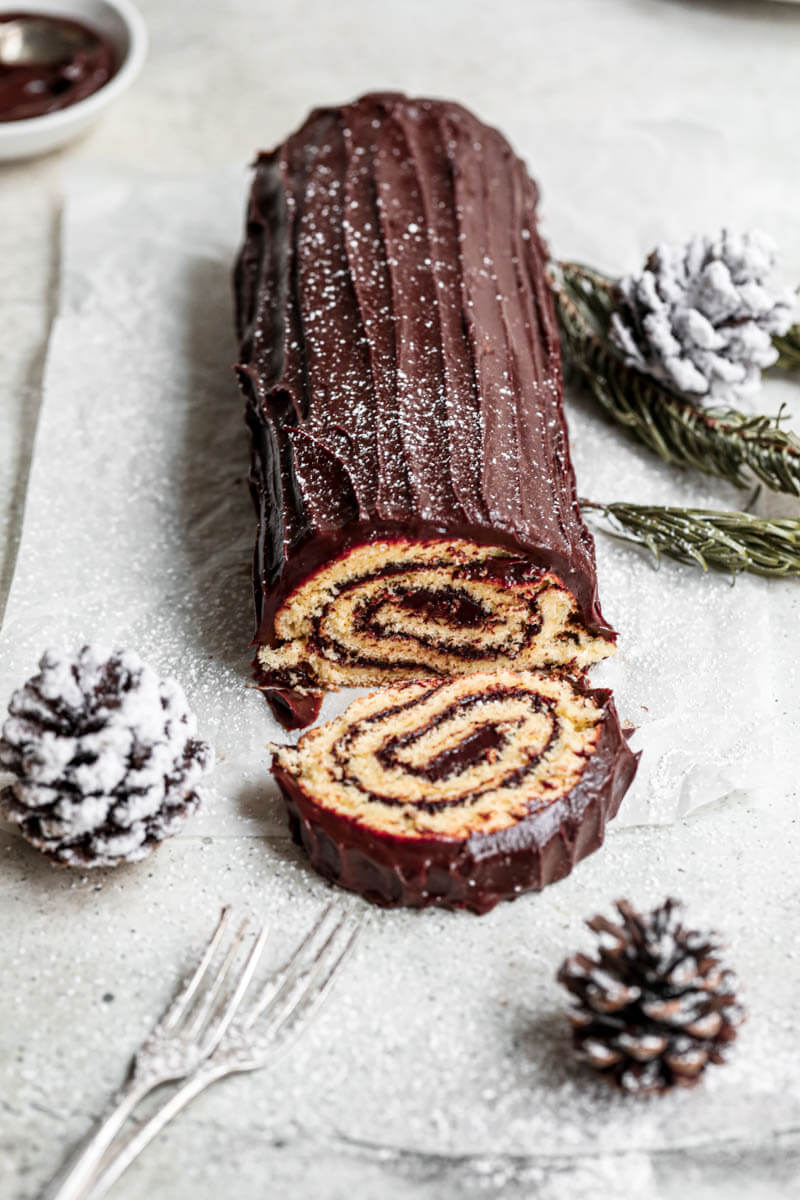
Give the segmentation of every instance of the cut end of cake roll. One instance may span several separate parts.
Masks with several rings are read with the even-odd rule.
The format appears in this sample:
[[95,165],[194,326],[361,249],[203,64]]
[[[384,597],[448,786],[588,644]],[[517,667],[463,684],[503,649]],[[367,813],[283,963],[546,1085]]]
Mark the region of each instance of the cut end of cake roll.
[[611,695],[566,677],[534,671],[499,670],[445,680],[431,679],[406,683],[355,701],[343,715],[303,735],[296,747],[275,746],[272,770],[286,800],[292,833],[319,873],[383,906],[439,906],[485,913],[499,902],[542,887],[567,875],[577,861],[602,845],[606,822],[614,815],[635,772],[636,760],[623,737]]
[[574,598],[556,574],[539,567],[501,547],[452,538],[419,540],[397,537],[356,546],[307,577],[282,604],[274,616],[274,644],[259,647],[255,674],[284,726],[299,728],[318,712],[318,693],[346,686],[379,686],[432,675],[451,677],[500,668],[560,668],[578,673],[616,650],[613,638],[588,632]]

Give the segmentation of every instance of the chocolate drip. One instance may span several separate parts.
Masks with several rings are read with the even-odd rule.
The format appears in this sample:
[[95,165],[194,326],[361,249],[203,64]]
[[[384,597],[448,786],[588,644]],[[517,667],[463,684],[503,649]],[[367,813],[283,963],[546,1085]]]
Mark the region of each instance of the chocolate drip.
[[245,395],[253,448],[251,484],[260,524],[255,559],[257,642],[273,644],[275,609],[307,574],[354,544],[390,536],[454,536],[508,548],[535,566],[554,570],[573,593],[589,630],[613,637],[598,607],[593,542],[579,514],[563,410],[558,332],[545,274],[547,254],[536,227],[537,188],[504,138],[456,104],[387,94],[368,95],[352,104],[313,112],[301,129],[273,152],[259,155],[248,211],[247,234],[235,275],[241,361],[237,371]]
[[272,689],[269,697],[275,716],[284,729],[289,730],[301,729],[313,723],[319,715],[322,701],[321,693],[310,691],[305,693],[291,688],[286,689]]

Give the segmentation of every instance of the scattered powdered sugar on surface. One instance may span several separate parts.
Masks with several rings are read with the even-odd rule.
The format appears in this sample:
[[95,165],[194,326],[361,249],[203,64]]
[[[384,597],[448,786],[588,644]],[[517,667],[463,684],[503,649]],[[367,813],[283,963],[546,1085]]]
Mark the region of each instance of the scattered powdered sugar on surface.
[[[785,958],[800,949],[789,915],[797,875],[786,855],[790,808],[775,770],[790,759],[796,689],[795,585],[740,578],[736,583],[667,562],[658,571],[644,554],[598,535],[600,592],[605,614],[620,631],[620,653],[592,676],[613,687],[623,723],[637,726],[632,745],[644,751],[639,776],[602,848],[561,883],[477,919],[469,914],[382,912],[357,904],[365,922],[358,947],[315,1023],[273,1070],[214,1089],[170,1131],[170,1167],[208,1191],[210,1178],[257,1195],[257,1181],[313,1177],[316,1162],[374,1183],[374,1194],[422,1196],[432,1177],[551,1197],[596,1197],[598,1179],[626,1196],[646,1195],[659,1153],[792,1128],[800,1119],[800,1088],[795,1073],[795,989]],[[224,901],[271,921],[270,962],[287,954],[334,892],[312,873],[287,838],[283,810],[267,774],[267,742],[284,740],[257,691],[247,689],[252,631],[249,573],[255,524],[246,487],[247,442],[232,372],[230,268],[239,241],[247,179],[242,172],[187,180],[129,179],[86,175],[67,206],[62,312],[51,340],[45,393],[17,569],[0,642],[0,706],[32,672],[45,644],[68,649],[89,641],[134,647],[160,674],[177,677],[218,760],[199,813],[146,863],[83,875],[59,873],[13,838],[5,838],[2,894],[10,949],[3,970],[13,980],[0,1053],[25,1082],[24,1153],[41,1179],[53,1168],[53,1112],[61,1146],[78,1137],[120,1080],[127,1060],[201,951]],[[729,1063],[693,1094],[636,1104],[614,1096],[572,1064],[556,970],[567,952],[592,945],[580,921],[626,893],[640,906],[657,905],[668,892],[683,897],[693,926],[721,929],[750,1014]],[[591,497],[732,506],[742,501],[734,489],[665,467],[605,424],[587,402],[571,392],[568,413],[580,493]],[[569,218],[544,211],[551,242],[605,266],[612,254],[581,243]],[[159,1188],[156,1148],[119,1188],[122,1196]],[[769,411],[793,391],[787,383],[762,397]],[[323,716],[343,710],[349,695],[326,699]],[[47,1009],[30,1010],[30,996],[48,995]],[[741,799],[702,808],[737,791]],[[634,262],[619,245],[620,268]]]

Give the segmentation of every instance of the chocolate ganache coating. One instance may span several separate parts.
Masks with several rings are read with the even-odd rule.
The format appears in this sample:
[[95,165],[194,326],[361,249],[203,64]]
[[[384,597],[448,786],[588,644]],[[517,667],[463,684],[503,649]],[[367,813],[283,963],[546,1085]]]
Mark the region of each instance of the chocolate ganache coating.
[[355,701],[342,716],[303,735],[296,747],[275,747],[272,769],[286,802],[291,832],[317,872],[382,906],[436,906],[485,913],[501,901],[558,881],[603,842],[606,823],[614,816],[635,772],[637,759],[626,743],[610,693],[546,673],[503,671],[458,679],[410,682]]
[[[614,636],[598,605],[593,541],[580,516],[563,409],[559,336],[545,271],[547,254],[536,225],[537,187],[504,137],[455,103],[378,92],[343,106],[318,109],[280,147],[257,157],[247,216],[246,238],[234,272],[241,360],[237,367],[252,441],[251,488],[259,519],[254,575],[258,644],[276,645],[275,616],[289,594],[314,572],[352,547],[385,538],[457,538],[506,550],[508,570],[521,563],[554,573],[572,595],[586,631],[610,642]],[[281,687],[279,674],[260,672],[285,724],[301,726],[315,715],[314,679],[304,679],[302,662]]]

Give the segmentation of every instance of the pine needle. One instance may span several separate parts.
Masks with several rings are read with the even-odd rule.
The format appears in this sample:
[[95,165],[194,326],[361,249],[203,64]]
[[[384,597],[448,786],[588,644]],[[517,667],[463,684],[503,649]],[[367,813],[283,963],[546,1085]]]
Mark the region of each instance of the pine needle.
[[[612,280],[592,269],[572,262],[557,265],[553,284],[566,355],[585,378],[592,392],[607,414],[664,460],[721,477],[744,489],[752,484],[747,468],[769,489],[800,496],[800,438],[781,427],[783,411],[775,417],[747,415],[731,408],[704,408],[629,365],[609,338],[610,317],[614,307]],[[784,338],[775,338],[784,365],[800,365],[800,326],[795,326]]]
[[780,356],[775,366],[784,369],[800,369],[800,324],[795,324],[784,336],[773,335],[773,343],[778,350]]
[[646,546],[658,559],[662,553],[682,562],[734,574],[743,571],[769,577],[787,577],[800,575],[800,519],[790,518],[764,519],[743,512],[629,504],[622,502],[605,504],[581,499],[581,508],[600,512],[608,521],[612,535]]

